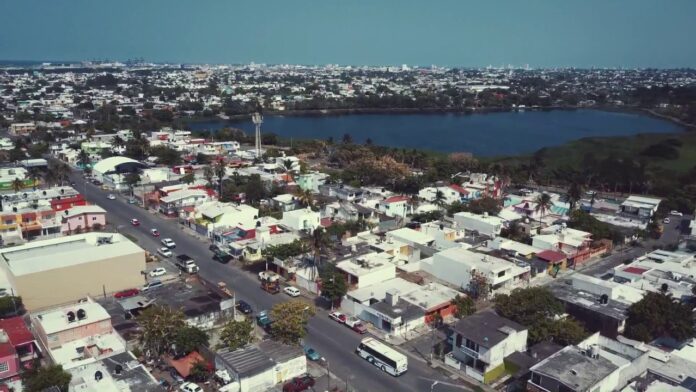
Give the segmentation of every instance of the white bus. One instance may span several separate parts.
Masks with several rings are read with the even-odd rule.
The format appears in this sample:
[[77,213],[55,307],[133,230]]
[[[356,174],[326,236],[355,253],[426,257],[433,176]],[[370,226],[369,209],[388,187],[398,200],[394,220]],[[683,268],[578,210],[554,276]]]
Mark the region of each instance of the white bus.
[[358,355],[383,371],[394,376],[398,376],[407,371],[407,357],[373,338],[370,337],[362,340],[356,350]]

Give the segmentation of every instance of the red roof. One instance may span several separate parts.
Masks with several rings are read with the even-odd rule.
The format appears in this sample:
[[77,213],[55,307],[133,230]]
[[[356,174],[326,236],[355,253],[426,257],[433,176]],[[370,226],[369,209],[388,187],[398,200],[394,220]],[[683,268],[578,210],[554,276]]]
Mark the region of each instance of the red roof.
[[469,193],[469,191],[468,191],[462,187],[456,184],[452,184],[448,186],[454,190],[461,194],[468,195]]
[[406,196],[400,195],[396,196],[392,196],[384,200],[385,203],[393,203],[407,201],[410,199]]
[[0,329],[4,330],[7,334],[9,339],[13,346],[17,346],[29,343],[35,340],[33,335],[27,327],[22,317],[13,317],[6,319],[0,319]]
[[333,223],[330,217],[320,218],[320,225],[323,227],[330,227],[332,224]]
[[631,266],[624,269],[621,271],[625,272],[638,275],[642,275],[644,273],[648,271],[648,269],[637,267],[635,267]]
[[199,353],[194,351],[184,357],[177,359],[168,358],[168,361],[171,366],[175,368],[178,374],[186,379],[190,374],[190,372],[194,364],[198,362],[205,362],[210,368],[210,365]]
[[551,263],[556,263],[561,261],[567,258],[566,254],[565,254],[561,252],[550,250],[545,250],[536,254],[538,258]]

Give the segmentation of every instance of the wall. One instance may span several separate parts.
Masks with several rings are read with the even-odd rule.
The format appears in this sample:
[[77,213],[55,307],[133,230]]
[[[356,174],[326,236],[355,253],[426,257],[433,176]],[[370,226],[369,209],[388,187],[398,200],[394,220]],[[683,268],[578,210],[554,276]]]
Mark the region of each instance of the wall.
[[32,311],[57,305],[75,301],[88,295],[95,296],[102,296],[104,291],[110,293],[143,285],[144,279],[140,272],[145,269],[145,257],[144,250],[134,254],[105,259],[98,261],[13,277],[14,286],[22,297],[27,310]]
[[91,228],[95,224],[99,224],[103,228],[106,224],[106,213],[101,213],[99,214],[82,214],[74,216],[67,218],[65,223],[63,223],[61,228],[61,232],[65,233],[71,231],[73,232],[79,228],[83,231],[87,228]]
[[275,384],[275,374],[273,368],[269,368],[263,372],[253,376],[249,377],[243,378],[240,383],[241,385],[240,392],[250,392],[265,391],[271,389]]
[[455,261],[442,255],[436,253],[432,258],[432,263],[421,263],[423,270],[433,275],[439,279],[443,280],[459,288],[467,288],[471,279],[470,267],[466,264]]
[[[17,375],[19,368],[19,362],[18,358],[16,354],[11,354],[4,357],[0,358],[0,363],[6,363],[8,367],[8,370],[4,372],[0,372],[0,379],[5,379]],[[3,344],[9,344],[8,342]]]
[[[112,332],[112,327],[111,320],[107,319],[98,322],[77,326],[73,328],[55,333],[47,337],[47,346],[51,349],[62,346],[63,344],[91,336],[106,334]],[[77,305],[76,309],[80,307]],[[89,319],[89,314],[87,316]]]
[[396,276],[396,268],[394,264],[390,264],[385,267],[378,267],[378,269],[369,272],[358,277],[358,283],[357,288],[364,287],[374,284],[383,282]]
[[275,379],[276,383],[284,382],[308,372],[307,371],[307,360],[305,355],[302,355],[296,358],[288,360],[283,363],[279,363],[275,368]]

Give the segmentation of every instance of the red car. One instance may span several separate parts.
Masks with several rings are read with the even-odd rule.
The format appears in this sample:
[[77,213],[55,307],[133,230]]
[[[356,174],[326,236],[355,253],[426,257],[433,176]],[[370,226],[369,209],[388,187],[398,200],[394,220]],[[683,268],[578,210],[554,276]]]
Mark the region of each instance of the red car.
[[360,323],[356,323],[350,328],[354,331],[360,333],[358,334],[363,334],[367,333],[367,329],[364,324]]
[[133,289],[129,289],[121,291],[120,291],[114,294],[114,297],[118,299],[131,297],[139,294],[140,291],[136,288],[131,288]]
[[134,226],[139,226],[140,224],[139,220],[134,218],[132,219],[131,220],[131,224]]
[[159,237],[160,235],[160,234],[157,229],[151,229],[150,232],[153,237]]
[[344,323],[346,322],[347,318],[347,316],[341,312],[335,311],[328,314],[329,318],[333,319],[333,320],[343,324]]
[[315,385],[315,381],[312,377],[308,375],[303,376],[294,378],[283,386],[283,392],[298,392],[305,391],[311,388]]

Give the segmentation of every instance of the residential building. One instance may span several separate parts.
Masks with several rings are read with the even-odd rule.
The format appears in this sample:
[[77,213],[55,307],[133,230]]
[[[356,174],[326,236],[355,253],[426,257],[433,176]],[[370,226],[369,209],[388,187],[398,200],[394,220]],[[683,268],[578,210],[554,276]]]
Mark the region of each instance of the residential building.
[[632,195],[622,202],[619,208],[619,212],[621,215],[633,217],[640,219],[647,220],[651,218],[657,210],[661,202],[661,199]]
[[94,232],[38,241],[22,245],[0,249],[0,266],[17,294],[22,296],[25,307],[31,311],[77,300],[88,295],[101,295],[105,292],[113,292],[139,286],[144,282],[141,273],[145,268],[145,251],[121,234]]
[[394,256],[384,253],[379,253],[373,252],[366,254],[352,257],[336,263],[336,269],[346,274],[346,281],[349,287],[361,288],[396,277],[396,267],[392,260]]
[[19,179],[19,184],[22,189],[38,185],[39,183],[38,179],[27,178],[28,172],[24,167],[0,167],[0,191],[14,191],[15,181]]
[[9,130],[9,134],[15,136],[25,136],[36,130],[36,124],[32,122],[25,123],[16,123],[10,124]]
[[183,214],[184,216],[188,212],[192,212],[195,210],[195,206],[210,200],[210,196],[205,190],[199,189],[185,189],[175,192],[171,192],[166,196],[159,198],[159,211],[165,215],[174,216]]
[[82,300],[40,312],[31,313],[31,320],[39,341],[54,363],[68,369],[96,362],[113,355],[126,352],[126,343],[111,324],[111,317],[105,309],[88,297]]
[[399,241],[410,245],[414,247],[429,247],[433,245],[435,240],[432,236],[426,234],[420,231],[414,230],[410,228],[401,228],[399,229],[390,231],[386,233],[386,238],[387,242],[393,240]]
[[327,179],[329,175],[324,173],[318,172],[310,172],[305,174],[301,174],[295,177],[296,183],[301,189],[306,191],[310,191],[314,193],[319,193],[319,187],[325,184]]
[[37,358],[39,352],[36,346],[34,337],[24,321],[23,317],[17,316],[0,320],[0,380],[12,379],[18,376],[25,366],[31,366],[33,361]]
[[286,212],[294,210],[298,208],[300,204],[296,197],[291,194],[282,194],[272,198],[272,204],[283,212]]
[[503,219],[496,216],[490,216],[485,213],[482,215],[475,214],[468,212],[459,212],[454,214],[454,220],[456,227],[481,234],[493,238],[499,235],[504,223]]
[[[259,210],[249,205],[228,203],[213,200],[203,202],[195,206],[195,210],[193,214],[195,225],[195,230],[202,235],[212,236],[215,231],[221,228],[232,227],[255,227],[259,214]],[[199,194],[205,191],[197,190]],[[180,192],[175,192],[171,195],[176,195]]]
[[320,213],[312,210],[308,207],[303,209],[298,209],[284,212],[281,220],[281,224],[294,231],[301,231],[311,233],[320,226]]
[[554,225],[541,229],[541,233],[532,237],[532,246],[542,249],[558,251],[565,253],[568,258],[569,265],[575,267],[592,257],[597,256],[606,252],[611,248],[611,245],[605,242],[594,243],[591,237],[591,233],[566,227],[559,225]]
[[623,389],[629,382],[647,371],[649,360],[649,354],[647,350],[634,347],[605,337],[597,332],[575,346],[568,346],[531,368],[531,377],[527,384],[527,390],[531,392],[611,392]]
[[409,197],[400,195],[398,196],[392,196],[380,201],[378,204],[378,211],[390,217],[404,218],[412,213],[412,208]]
[[[499,258],[461,248],[452,248],[436,253],[430,258],[421,261],[421,268],[435,277],[456,287],[468,290],[472,288],[472,283],[478,280],[484,280],[486,286],[480,294],[485,296],[491,293],[506,293],[527,283],[530,276],[530,266],[520,266]],[[474,283],[474,287],[480,283]]]
[[527,343],[528,331],[524,326],[502,317],[491,311],[483,311],[466,317],[460,320],[452,327],[453,333],[453,344],[452,355],[460,364],[467,375],[481,382],[489,384],[500,378],[506,372],[504,358],[516,352],[523,352],[527,350]]
[[106,226],[106,211],[102,208],[96,205],[83,205],[64,210],[60,215],[62,224],[61,229],[61,234],[66,234],[79,233],[85,231],[89,231],[93,229],[98,229],[100,230]]
[[131,352],[122,352],[101,360],[80,365],[69,369],[72,377],[69,386],[69,391],[92,392],[165,392],[166,390],[140,362],[135,358]]

